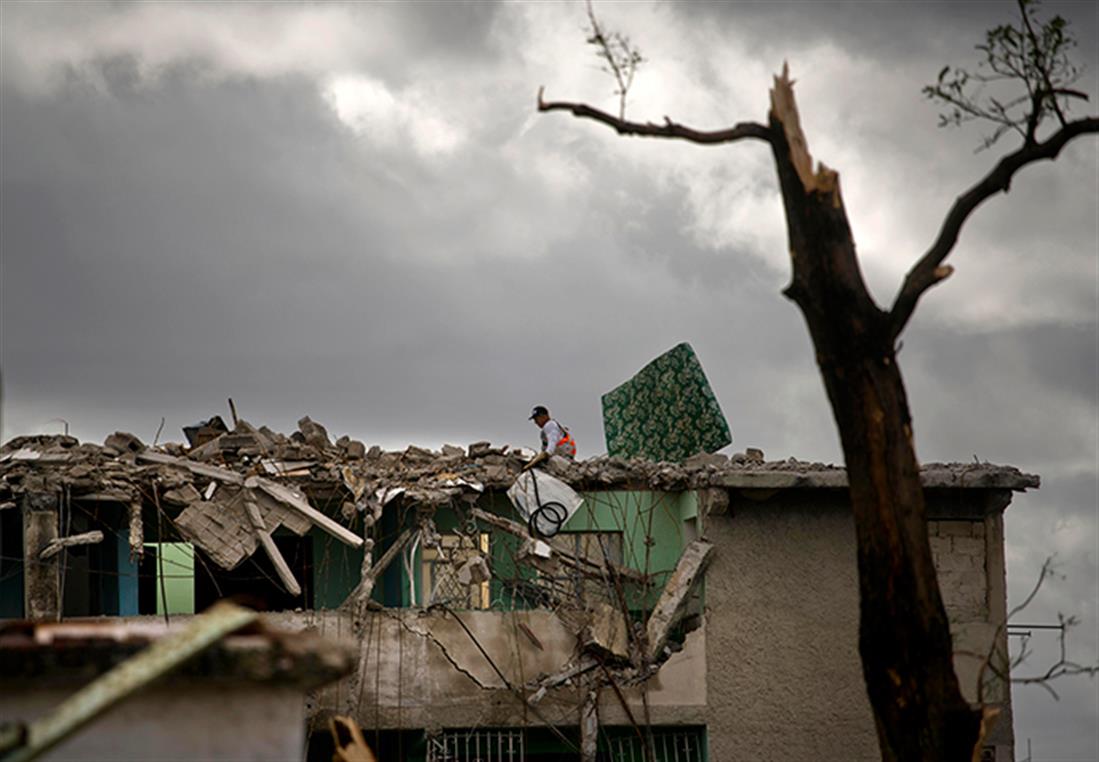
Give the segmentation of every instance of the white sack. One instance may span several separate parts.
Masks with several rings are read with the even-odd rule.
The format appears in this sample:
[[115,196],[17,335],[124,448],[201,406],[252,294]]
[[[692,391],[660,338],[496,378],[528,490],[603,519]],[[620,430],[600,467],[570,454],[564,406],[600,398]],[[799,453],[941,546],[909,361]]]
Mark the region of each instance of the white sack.
[[[542,471],[531,470],[522,473],[506,494],[522,517],[529,522],[532,514],[538,507],[551,503],[558,503],[564,507],[566,514],[561,524],[566,523],[576,512],[583,502],[583,498],[563,482]],[[552,536],[560,526],[552,517],[541,516],[535,521],[543,536]],[[537,480],[538,503],[535,499],[535,480]]]

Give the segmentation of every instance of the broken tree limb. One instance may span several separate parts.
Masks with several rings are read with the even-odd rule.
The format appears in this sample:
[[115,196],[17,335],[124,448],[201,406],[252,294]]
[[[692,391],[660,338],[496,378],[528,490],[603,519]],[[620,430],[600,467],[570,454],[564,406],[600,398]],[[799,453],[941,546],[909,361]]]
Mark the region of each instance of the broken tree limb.
[[348,596],[343,605],[345,607],[362,604],[370,597],[376,580],[404,548],[414,535],[414,531],[410,529],[405,529],[377,562],[370,566],[368,573],[364,575],[357,586]]
[[[608,564],[572,554],[566,551],[553,547],[553,554],[564,563],[576,569],[585,575],[603,579],[605,565],[613,573],[623,578],[636,582],[644,582],[646,577],[643,573],[637,570],[612,564]],[[517,522],[482,510],[474,507],[470,513],[475,518],[485,523],[519,537],[526,539],[531,537],[527,527]]]
[[278,549],[265,526],[258,507],[250,491],[246,491],[244,498],[244,506],[255,535],[266,553],[287,590],[292,596],[300,596],[302,592],[301,588],[281,553]]
[[59,553],[63,548],[89,544],[93,544],[101,542],[104,536],[101,530],[95,530],[84,533],[50,540],[46,547],[39,553],[39,558],[43,560],[50,558]]
[[144,553],[144,536],[142,514],[142,501],[136,500],[129,504],[129,529],[128,538],[131,560],[143,558]]
[[537,108],[541,112],[560,110],[569,111],[576,117],[592,119],[612,127],[617,132],[622,135],[633,135],[645,137],[675,138],[701,144],[722,144],[750,138],[770,142],[771,133],[766,126],[752,122],[742,122],[729,129],[714,131],[701,131],[676,123],[665,117],[664,124],[660,125],[649,122],[644,123],[628,121],[582,103],[552,101],[548,102],[543,100],[544,88],[539,88]]
[[646,657],[649,662],[655,661],[660,655],[667,643],[671,630],[682,618],[689,597],[705,569],[714,547],[712,543],[706,540],[699,539],[689,543],[680,558],[672,575],[669,579],[648,620],[646,631],[648,647]]
[[311,521],[314,525],[350,546],[356,548],[361,547],[364,543],[363,538],[357,535],[314,508],[309,504],[307,499],[294,490],[285,486],[260,477],[250,477],[243,482],[245,487],[251,489],[258,488]]

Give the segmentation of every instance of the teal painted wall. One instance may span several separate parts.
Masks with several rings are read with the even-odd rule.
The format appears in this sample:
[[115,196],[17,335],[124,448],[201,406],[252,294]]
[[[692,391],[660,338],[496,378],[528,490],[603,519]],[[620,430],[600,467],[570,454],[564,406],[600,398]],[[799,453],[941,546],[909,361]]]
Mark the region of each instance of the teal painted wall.
[[[693,536],[684,522],[697,517],[697,503],[694,492],[620,491],[583,492],[584,504],[563,528],[563,532],[606,531],[623,532],[623,565],[653,575],[652,587],[648,592],[634,591],[632,603],[651,605],[669,574],[673,571],[683,549]],[[336,609],[359,582],[363,551],[350,548],[317,529],[311,531],[313,546],[314,607],[318,609]],[[530,602],[515,592],[515,581],[534,579],[537,575],[531,567],[515,561],[523,540],[506,532],[491,531],[491,562],[494,572],[490,590],[494,609],[526,608]],[[398,558],[392,563],[374,589],[373,599],[385,606],[404,607],[412,605],[409,578],[402,559]],[[379,526],[379,540],[374,552],[378,558],[405,528],[413,525],[414,513],[395,502],[387,507]],[[505,493],[495,492],[482,496],[477,505],[483,510],[515,520],[521,520]],[[458,515],[453,509],[441,508],[435,514],[436,527],[440,533],[453,532],[457,527]],[[412,558],[417,600],[421,598],[419,574],[422,553],[418,547]]]
[[334,609],[339,607],[360,580],[363,550],[352,548],[323,531],[314,527],[309,533],[313,544],[313,569],[314,609]]

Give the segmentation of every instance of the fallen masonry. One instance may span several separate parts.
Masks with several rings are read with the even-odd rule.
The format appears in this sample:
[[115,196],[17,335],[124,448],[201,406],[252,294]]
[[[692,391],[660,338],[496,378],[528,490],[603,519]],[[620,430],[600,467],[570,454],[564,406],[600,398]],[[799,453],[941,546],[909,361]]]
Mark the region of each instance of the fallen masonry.
[[[736,685],[752,684],[738,669],[767,669],[781,687],[786,663],[771,653],[786,649],[797,663],[803,635],[827,621],[857,622],[845,470],[829,464],[767,459],[756,448],[730,456],[702,453],[675,464],[603,456],[577,462],[551,457],[540,471],[576,491],[584,503],[560,534],[532,537],[528,520],[507,497],[533,452],[489,443],[386,451],[340,435],[305,416],[289,436],[236,419],[231,428],[215,418],[187,430],[188,444],[149,446],[121,431],[99,445],[64,436],[21,436],[0,447],[0,603],[20,598],[17,615],[44,622],[77,616],[177,615],[234,594],[283,612],[269,615],[286,625],[344,640],[357,654],[350,677],[312,697],[309,714],[318,722],[343,714],[375,729],[419,728],[445,746],[447,728],[533,724],[556,729],[566,716],[577,735],[553,741],[591,753],[608,728],[646,723],[708,728],[711,758],[719,758],[726,741],[770,726],[754,705],[740,707],[738,718],[723,718],[715,707],[734,701],[719,675],[738,674]],[[973,463],[924,465],[922,479],[929,496],[932,539],[948,612],[972,652],[986,647],[1002,611],[1002,513],[1014,491],[1038,487],[1038,478],[1009,467]],[[829,757],[840,748],[807,740],[792,756]],[[801,622],[796,628],[770,614],[772,607]],[[858,713],[844,721],[863,727]],[[20,546],[5,541],[17,530]]]

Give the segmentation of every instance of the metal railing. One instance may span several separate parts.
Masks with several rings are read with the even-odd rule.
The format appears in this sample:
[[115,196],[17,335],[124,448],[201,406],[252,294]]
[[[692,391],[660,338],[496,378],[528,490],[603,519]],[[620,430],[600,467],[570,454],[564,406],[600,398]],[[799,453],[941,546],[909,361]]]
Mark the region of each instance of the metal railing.
[[446,730],[427,739],[427,762],[523,762],[525,756],[523,731],[519,729],[478,729],[474,730]]

